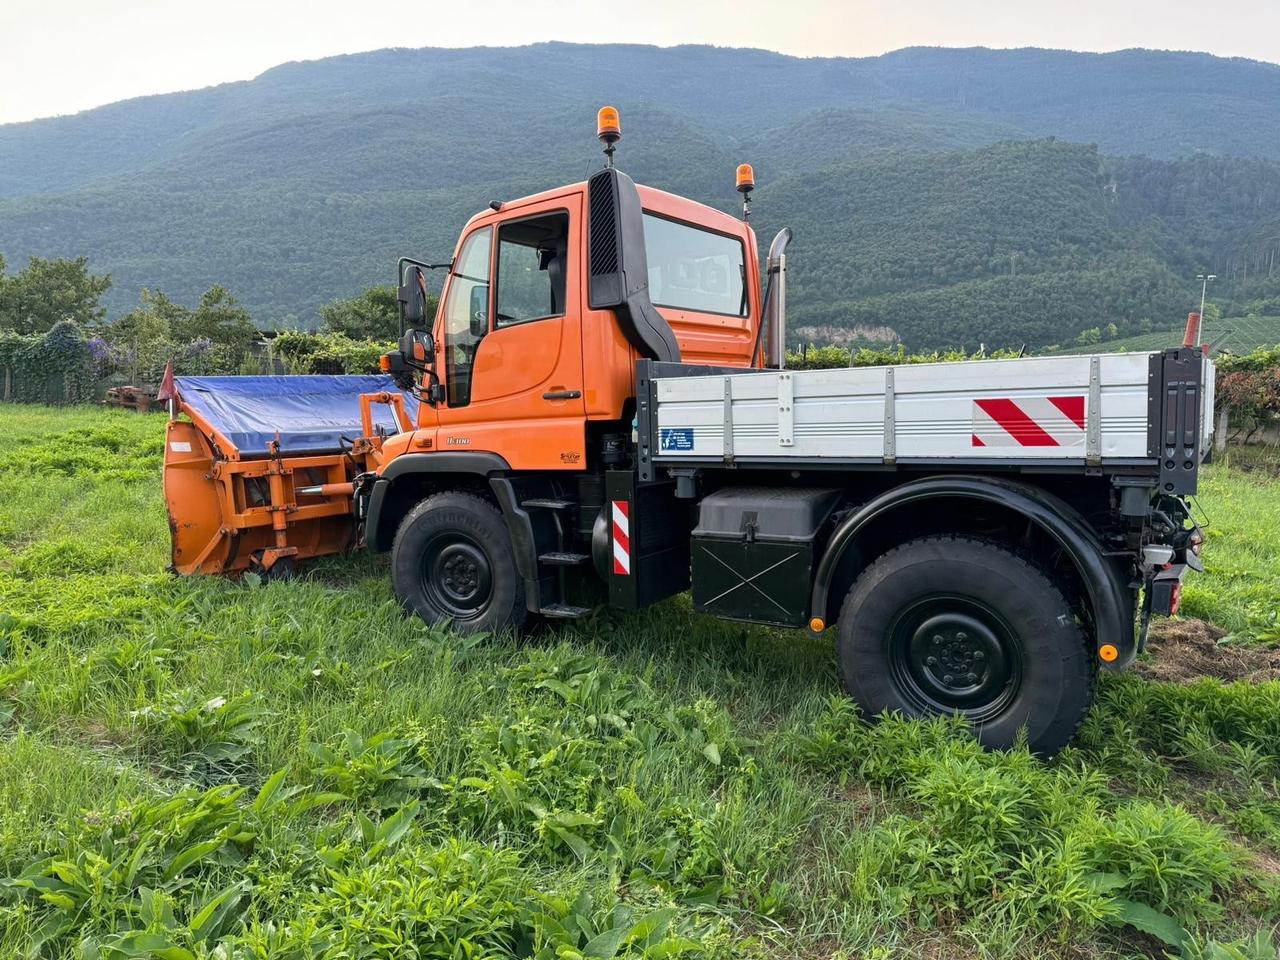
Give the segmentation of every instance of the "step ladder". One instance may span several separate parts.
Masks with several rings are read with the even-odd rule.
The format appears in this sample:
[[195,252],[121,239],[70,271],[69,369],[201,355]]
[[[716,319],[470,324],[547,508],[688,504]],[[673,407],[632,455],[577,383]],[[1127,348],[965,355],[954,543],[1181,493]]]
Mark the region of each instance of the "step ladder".
[[[520,500],[520,506],[532,515],[541,514],[550,518],[554,536],[554,543],[538,544],[538,561],[540,574],[544,568],[550,568],[554,573],[557,590],[557,598],[550,602],[544,597],[538,614],[551,619],[574,619],[583,617],[592,612],[590,608],[573,605],[567,602],[567,589],[566,570],[590,562],[589,554],[575,552],[566,549],[565,515],[578,507],[574,501],[551,497],[533,497]],[[535,524],[535,537],[542,525]]]

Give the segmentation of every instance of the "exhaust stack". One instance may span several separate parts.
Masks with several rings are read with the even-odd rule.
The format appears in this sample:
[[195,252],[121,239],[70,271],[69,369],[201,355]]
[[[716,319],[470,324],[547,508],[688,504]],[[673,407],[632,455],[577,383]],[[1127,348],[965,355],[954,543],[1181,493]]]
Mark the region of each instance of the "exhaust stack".
[[785,227],[774,236],[769,251],[766,264],[766,279],[765,302],[759,337],[767,332],[765,342],[765,366],[781,370],[785,365],[785,250],[793,235],[790,227]]

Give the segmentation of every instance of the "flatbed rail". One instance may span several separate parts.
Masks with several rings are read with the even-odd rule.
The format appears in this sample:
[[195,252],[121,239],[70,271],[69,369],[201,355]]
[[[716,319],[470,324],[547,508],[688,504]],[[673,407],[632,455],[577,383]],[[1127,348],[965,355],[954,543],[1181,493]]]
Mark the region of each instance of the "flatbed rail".
[[1007,359],[794,371],[709,368],[644,361],[640,362],[637,431],[643,470],[697,466],[808,467],[877,467],[920,466],[1159,474],[1164,493],[1193,493],[1199,463],[1209,447],[1213,427],[1212,362],[1197,348],[1179,348],[1153,353]]

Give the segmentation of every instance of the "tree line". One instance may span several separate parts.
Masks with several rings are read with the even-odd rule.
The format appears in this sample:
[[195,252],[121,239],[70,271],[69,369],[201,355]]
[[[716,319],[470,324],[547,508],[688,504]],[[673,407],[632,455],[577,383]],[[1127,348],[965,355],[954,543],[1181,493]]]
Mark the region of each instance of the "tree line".
[[191,308],[179,303],[159,290],[143,289],[136,308],[110,321],[101,301],[111,285],[111,276],[91,273],[87,258],[51,259],[33,257],[23,269],[10,275],[4,257],[0,254],[0,399],[42,402],[78,402],[92,399],[101,385],[112,381],[154,386],[171,360],[180,374],[193,375],[293,373],[362,373],[376,370],[378,357],[389,349],[398,331],[398,307],[392,286],[371,286],[357,296],[335,300],[319,308],[318,330],[261,331],[247,310],[224,286],[212,285]]

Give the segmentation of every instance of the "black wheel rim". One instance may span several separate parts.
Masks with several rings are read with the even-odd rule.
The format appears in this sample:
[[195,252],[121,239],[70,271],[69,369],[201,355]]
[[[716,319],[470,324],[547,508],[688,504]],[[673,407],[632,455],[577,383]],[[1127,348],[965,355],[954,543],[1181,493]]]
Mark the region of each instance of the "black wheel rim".
[[453,619],[463,621],[478,619],[486,612],[492,597],[493,580],[490,562],[483,548],[471,538],[459,533],[449,532],[436,535],[427,543],[423,553],[422,572],[423,589],[430,603],[443,614]]
[[1021,641],[996,610],[984,601],[964,596],[935,596],[915,601],[895,617],[887,639],[891,674],[900,694],[920,712],[962,716],[974,723],[988,722],[999,716],[1015,698],[1022,681]]

